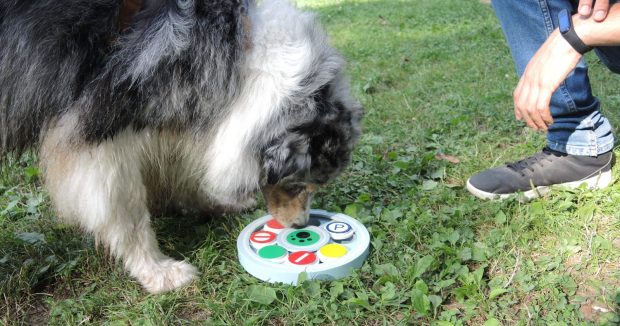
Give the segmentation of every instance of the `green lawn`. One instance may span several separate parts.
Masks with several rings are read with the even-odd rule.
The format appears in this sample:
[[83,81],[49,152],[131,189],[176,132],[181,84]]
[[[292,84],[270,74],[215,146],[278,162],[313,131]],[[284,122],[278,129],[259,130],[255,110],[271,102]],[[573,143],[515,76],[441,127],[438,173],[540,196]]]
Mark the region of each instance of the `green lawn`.
[[[504,38],[490,7],[476,0],[391,0],[377,1],[300,0],[299,4],[317,12],[331,36],[332,43],[348,58],[353,91],[365,107],[364,133],[349,170],[317,195],[313,207],[346,212],[363,222],[371,233],[372,251],[363,268],[350,277],[334,282],[308,281],[297,287],[261,283],[243,271],[236,258],[235,242],[239,231],[254,218],[265,214],[265,207],[223,220],[157,218],[154,222],[164,252],[188,260],[203,272],[199,280],[186,288],[164,295],[149,295],[122,271],[122,267],[72,227],[57,222],[41,185],[33,156],[10,161],[0,176],[0,324],[103,324],[154,325],[173,324],[288,325],[329,324],[391,325],[395,324],[456,325],[567,325],[620,323],[620,181],[603,191],[559,190],[542,199],[523,204],[517,201],[483,202],[471,197],[463,187],[468,177],[479,170],[534,153],[544,145],[544,135],[527,130],[513,118],[511,93],[517,79]],[[619,78],[609,72],[590,54],[592,85],[616,127],[620,126]]]

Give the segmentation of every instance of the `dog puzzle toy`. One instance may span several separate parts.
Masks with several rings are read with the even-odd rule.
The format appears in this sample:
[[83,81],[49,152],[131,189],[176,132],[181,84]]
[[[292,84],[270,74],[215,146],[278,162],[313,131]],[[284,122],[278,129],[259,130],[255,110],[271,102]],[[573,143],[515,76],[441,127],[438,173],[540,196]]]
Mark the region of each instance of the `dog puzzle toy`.
[[361,223],[349,216],[339,213],[333,213],[322,210],[311,210],[309,220],[306,226],[298,228],[285,228],[269,215],[259,218],[245,227],[239,236],[237,242],[237,248],[240,263],[248,273],[264,281],[275,283],[279,282],[296,285],[299,276],[302,272],[306,272],[309,279],[331,280],[341,278],[349,275],[352,269],[361,267],[369,252],[370,237],[368,231]]

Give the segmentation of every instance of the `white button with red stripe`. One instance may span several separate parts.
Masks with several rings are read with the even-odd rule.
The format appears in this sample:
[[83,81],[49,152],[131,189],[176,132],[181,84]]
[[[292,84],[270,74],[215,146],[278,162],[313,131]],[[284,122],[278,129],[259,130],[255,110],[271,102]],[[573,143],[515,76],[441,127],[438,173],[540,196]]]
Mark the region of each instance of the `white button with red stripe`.
[[274,233],[269,231],[261,230],[262,231],[257,231],[251,234],[249,240],[251,245],[254,249],[258,250],[266,246],[274,244],[276,241],[277,235]]

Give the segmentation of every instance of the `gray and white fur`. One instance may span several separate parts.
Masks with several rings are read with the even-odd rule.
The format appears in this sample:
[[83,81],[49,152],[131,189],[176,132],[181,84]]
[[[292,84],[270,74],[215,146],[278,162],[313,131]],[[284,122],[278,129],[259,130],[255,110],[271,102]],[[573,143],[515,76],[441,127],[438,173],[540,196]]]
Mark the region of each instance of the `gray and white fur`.
[[350,95],[342,58],[329,44],[315,17],[281,0],[265,0],[258,4],[236,0],[61,0],[15,1],[0,0],[0,154],[19,153],[28,148],[38,148],[44,181],[59,216],[94,235],[149,292],[157,293],[183,286],[194,278],[198,271],[187,262],[172,259],[160,252],[150,221],[152,216],[163,210],[180,208],[208,212],[238,210],[252,207],[256,193],[263,192],[270,212],[285,225],[305,224],[313,191],[339,174],[347,164],[360,133],[361,107]]

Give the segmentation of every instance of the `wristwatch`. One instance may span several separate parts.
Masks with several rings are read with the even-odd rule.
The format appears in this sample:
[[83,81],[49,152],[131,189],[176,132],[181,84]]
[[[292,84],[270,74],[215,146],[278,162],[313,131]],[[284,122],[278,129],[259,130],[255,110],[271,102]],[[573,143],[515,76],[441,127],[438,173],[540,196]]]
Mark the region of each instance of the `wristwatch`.
[[572,16],[567,9],[562,9],[558,15],[559,27],[561,34],[568,43],[578,52],[583,55],[584,54],[592,49],[592,47],[587,46],[579,37],[576,33],[573,26],[572,21]]

